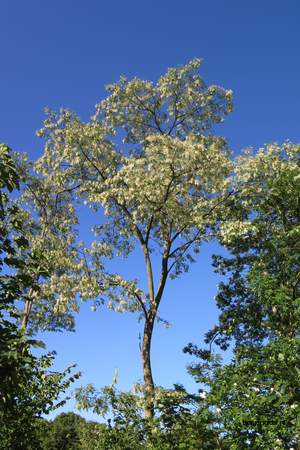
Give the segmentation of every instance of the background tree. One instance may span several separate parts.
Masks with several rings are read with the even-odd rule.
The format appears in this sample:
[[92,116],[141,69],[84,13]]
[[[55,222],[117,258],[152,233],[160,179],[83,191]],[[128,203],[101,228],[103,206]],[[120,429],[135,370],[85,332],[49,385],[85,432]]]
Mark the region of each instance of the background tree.
[[10,193],[19,188],[19,177],[12,159],[10,149],[5,145],[0,145],[0,289],[0,431],[1,437],[0,448],[7,450],[30,449],[39,448],[38,425],[37,418],[63,404],[65,401],[58,402],[59,394],[65,391],[79,374],[70,376],[71,366],[61,373],[48,371],[53,362],[54,354],[47,354],[40,357],[33,356],[32,345],[37,346],[42,344],[31,339],[20,326],[20,316],[17,304],[24,293],[34,282],[26,270],[26,264],[39,265],[36,255],[28,253],[26,258],[21,257],[29,243],[25,234],[26,224],[22,219],[22,211],[10,197]]
[[46,450],[80,450],[82,447],[80,443],[80,430],[86,423],[85,419],[78,415],[72,412],[59,414],[54,420],[48,423],[48,428],[46,433],[42,437],[42,448]]
[[239,158],[237,166],[237,180],[240,194],[232,200],[235,211],[241,214],[239,218],[224,225],[222,241],[231,252],[231,257],[215,257],[215,267],[218,272],[228,277],[227,281],[220,284],[216,302],[221,311],[218,325],[207,336],[207,341],[216,343],[225,350],[233,339],[234,345],[234,358],[230,364],[223,366],[208,352],[202,352],[191,346],[186,349],[192,353],[204,358],[204,362],[191,368],[198,381],[209,384],[210,393],[207,397],[207,404],[217,409],[231,449],[247,448],[256,449],[264,448],[285,449],[298,449],[300,434],[300,376],[299,341],[300,319],[299,311],[300,289],[300,146],[291,144],[281,146],[269,145],[262,149],[254,156],[247,154]]
[[[231,92],[216,86],[207,87],[201,77],[195,73],[201,63],[196,59],[188,64],[179,68],[171,69],[154,84],[137,78],[128,82],[123,76],[119,82],[108,87],[110,95],[97,105],[96,113],[89,123],[83,123],[77,116],[64,109],[59,114],[49,113],[44,127],[39,134],[46,138],[45,153],[35,166],[54,186],[56,190],[68,191],[75,201],[82,200],[95,211],[104,210],[105,218],[100,215],[93,231],[99,236],[88,251],[90,264],[86,286],[86,296],[101,302],[108,297],[108,305],[118,311],[138,311],[145,323],[142,341],[142,362],[146,401],[145,414],[147,418],[153,417],[154,384],[152,375],[150,353],[153,329],[168,278],[178,276],[187,269],[193,259],[191,251],[198,251],[201,244],[221,220],[224,201],[231,195],[229,176],[231,169],[228,150],[225,140],[207,133],[213,124],[222,121],[224,116],[231,110]],[[103,275],[102,256],[128,255],[138,243],[144,257],[149,289],[145,292],[138,286],[136,279],[125,280],[119,275]],[[159,257],[158,268],[153,265],[154,255]],[[123,146],[119,143],[123,137]]]
[[210,450],[225,449],[222,437],[217,429],[213,427],[215,423],[215,415],[204,405],[201,397],[188,394],[184,388],[178,385],[171,389],[164,389],[156,387],[154,404],[155,414],[151,421],[143,417],[144,399],[138,386],[130,392],[119,392],[114,384],[103,388],[99,392],[91,385],[77,390],[76,396],[79,408],[92,410],[96,414],[109,417],[107,424],[90,424],[82,429],[81,440],[82,446],[85,450],[96,449],[103,450],[109,448],[120,450],[126,449],[140,450],[144,449],[153,450],[159,449],[170,450],[177,449]]

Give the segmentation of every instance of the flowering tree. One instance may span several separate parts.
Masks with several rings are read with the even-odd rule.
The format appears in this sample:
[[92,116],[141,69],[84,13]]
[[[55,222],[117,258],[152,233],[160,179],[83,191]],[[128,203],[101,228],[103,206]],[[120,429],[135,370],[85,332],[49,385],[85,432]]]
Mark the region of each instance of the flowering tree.
[[[22,327],[36,331],[40,329],[55,331],[62,329],[72,330],[74,326],[73,312],[78,312],[78,305],[75,299],[81,279],[86,275],[85,260],[77,243],[77,232],[76,228],[77,220],[68,192],[60,189],[47,178],[38,177],[32,173],[31,165],[21,155],[17,155],[16,161],[18,170],[24,184],[21,197],[17,200],[20,205],[19,214],[22,219],[24,233],[26,234],[29,245],[20,252],[20,256],[27,259],[27,263],[22,270],[33,281],[23,295],[24,307],[22,318]],[[63,293],[68,290],[68,308],[63,308]]]
[[[231,195],[229,178],[231,167],[228,148],[224,139],[208,133],[212,125],[221,121],[231,109],[231,92],[216,86],[207,87],[196,71],[200,64],[200,60],[193,60],[187,65],[170,70],[155,83],[134,78],[131,82],[122,77],[119,82],[108,87],[109,96],[96,106],[96,114],[86,124],[68,110],[62,109],[59,114],[49,112],[43,128],[39,133],[46,141],[44,154],[36,164],[36,170],[44,176],[56,191],[67,192],[74,203],[80,199],[96,211],[104,210],[105,219],[101,214],[93,230],[98,237],[86,251],[88,267],[85,278],[81,280],[80,290],[84,298],[93,298],[103,301],[103,292],[109,300],[109,306],[114,310],[139,312],[144,320],[144,331],[142,341],[142,360],[146,401],[145,418],[153,417],[153,401],[154,385],[151,367],[150,352],[153,329],[168,278],[177,277],[188,269],[189,264],[193,259],[191,251],[197,252],[202,241],[208,239],[209,234],[221,220],[226,199]],[[103,267],[102,257],[120,255],[127,257],[137,244],[140,248],[144,257],[148,286],[146,293],[139,286],[137,280],[126,280],[117,274],[106,274]],[[58,300],[57,307],[67,306],[75,292],[66,290]],[[153,267],[153,257],[156,253],[160,259],[159,268]],[[158,270],[160,275],[156,284],[154,275]]]
[[35,283],[26,269],[27,266],[37,267],[41,264],[37,255],[30,252],[29,245],[26,234],[27,224],[22,220],[23,216],[22,212],[15,202],[13,196],[20,186],[20,178],[12,157],[10,149],[6,145],[0,144],[0,350],[0,420],[1,448],[9,449],[30,448],[38,448],[38,423],[36,419],[64,404],[65,400],[59,401],[60,394],[64,392],[75,379],[79,377],[79,373],[70,376],[72,365],[62,372],[55,372],[50,370],[55,354],[50,353],[37,357],[32,352],[32,347],[41,346],[41,342],[35,340],[19,326],[19,313],[17,305]]

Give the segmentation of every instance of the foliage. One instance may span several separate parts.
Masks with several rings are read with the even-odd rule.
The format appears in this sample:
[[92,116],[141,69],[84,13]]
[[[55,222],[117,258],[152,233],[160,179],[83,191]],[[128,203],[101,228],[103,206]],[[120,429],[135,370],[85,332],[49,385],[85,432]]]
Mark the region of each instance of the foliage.
[[[78,312],[79,308],[75,298],[75,292],[83,272],[86,274],[85,265],[85,257],[80,254],[80,247],[77,241],[78,230],[76,229],[77,219],[70,201],[68,192],[57,190],[50,180],[37,175],[32,168],[32,163],[28,162],[26,156],[17,154],[16,161],[17,168],[23,183],[23,190],[17,201],[21,208],[24,232],[29,244],[23,251],[20,256],[28,261],[23,271],[34,281],[24,294],[24,305],[23,326],[28,327],[33,331],[42,330],[57,331],[66,330],[74,330],[74,312]],[[69,302],[68,310],[64,307],[63,294],[66,290],[74,293],[73,302]],[[33,256],[37,260],[37,264],[33,264]]]
[[[48,370],[52,365],[54,354],[49,354],[39,357],[33,355],[31,348],[42,344],[29,338],[19,326],[19,313],[15,303],[24,295],[24,291],[32,284],[32,278],[23,270],[29,260],[20,256],[29,245],[24,233],[25,226],[21,219],[20,208],[9,198],[9,193],[19,186],[19,178],[9,148],[4,145],[0,145],[0,189],[0,227],[1,231],[0,246],[0,265],[1,269],[0,284],[0,395],[0,419],[1,449],[12,450],[38,448],[38,428],[37,423],[34,419],[62,404],[62,401],[54,405],[61,392],[65,391],[73,380],[78,374],[69,377],[72,367],[67,368],[63,373],[52,372]],[[36,256],[32,256],[33,261]]]
[[240,218],[225,225],[222,241],[231,253],[231,257],[215,257],[216,270],[228,276],[228,281],[221,283],[216,299],[221,312],[219,324],[207,336],[207,342],[215,342],[225,350],[234,337],[234,357],[231,363],[223,366],[208,352],[202,352],[190,345],[186,350],[204,359],[203,363],[194,365],[190,370],[197,380],[208,385],[207,405],[211,408],[217,408],[221,423],[230,449],[250,448],[255,449],[296,449],[300,438],[300,363],[299,354],[300,248],[300,211],[299,207],[300,189],[300,154],[298,145],[287,144],[282,147],[271,144],[254,155],[244,155],[239,159],[237,167],[237,180],[240,192],[233,205],[240,214]]
[[[97,211],[103,207],[108,222],[95,224],[94,231],[98,238],[87,252],[93,256],[92,261],[96,271],[90,270],[90,277],[85,284],[91,298],[95,298],[104,292],[110,299],[109,306],[119,311],[128,310],[142,310],[148,306],[147,297],[136,286],[135,281],[127,282],[119,276],[108,278],[105,290],[101,257],[117,254],[128,255],[137,240],[150,255],[157,248],[164,249],[170,239],[168,256],[172,263],[168,269],[175,276],[186,270],[190,259],[186,254],[191,244],[201,241],[209,225],[217,220],[216,210],[228,189],[229,180],[224,180],[231,169],[226,142],[222,138],[198,134],[199,127],[207,128],[211,122],[220,121],[223,114],[230,110],[230,92],[216,87],[209,87],[206,92],[203,80],[193,73],[200,63],[196,60],[178,69],[171,69],[158,82],[156,86],[138,79],[128,82],[122,78],[119,83],[108,88],[111,95],[97,106],[97,115],[88,123],[83,123],[75,114],[62,109],[59,115],[49,111],[44,127],[38,134],[47,139],[43,156],[35,165],[36,170],[45,175],[53,190],[60,189],[71,194],[75,200],[81,198],[88,206]],[[127,134],[126,140],[137,142],[142,146],[137,152],[134,147],[118,151],[118,144],[111,139],[123,126]],[[149,116],[150,104],[157,117],[157,126]],[[160,131],[162,121],[166,128],[170,121],[173,126],[165,132]],[[173,245],[176,239],[182,241],[178,249]],[[171,121],[175,108],[177,112],[176,117]],[[142,302],[137,300],[136,294],[141,297]],[[187,136],[187,130],[194,132]],[[71,290],[70,299],[75,294]],[[138,131],[136,123],[140,123]]]
[[137,386],[132,392],[119,392],[115,386],[103,387],[99,393],[90,385],[77,391],[78,407],[85,409],[91,409],[98,414],[109,417],[106,424],[90,424],[82,430],[82,445],[85,450],[94,449],[104,450],[108,448],[133,450],[147,449],[152,450],[161,449],[165,450],[178,449],[212,450],[225,448],[222,443],[222,439],[217,430],[212,427],[214,416],[206,408],[202,408],[202,401],[200,397],[189,395],[182,386],[175,386],[174,390],[167,390],[159,388],[155,388],[155,415],[152,420],[143,418],[144,398],[139,393],[141,387]]
[[71,412],[59,414],[54,420],[48,423],[47,429],[44,433],[41,439],[42,441],[42,449],[49,450],[78,450],[82,448],[80,441],[80,433],[81,427],[85,426],[86,422],[82,417],[77,414]]
[[261,150],[254,156],[247,154],[239,158],[236,169],[236,196],[230,198],[232,212],[231,219],[222,224],[221,241],[231,253],[231,257],[215,257],[215,269],[228,277],[227,281],[220,284],[217,300],[221,312],[219,325],[206,335],[208,344],[216,343],[223,349],[227,349],[234,338],[234,356],[229,364],[222,365],[220,358],[212,353],[212,348],[203,351],[191,345],[184,350],[203,360],[190,367],[189,371],[201,385],[200,395],[190,397],[182,388],[171,392],[156,389],[154,404],[155,414],[151,422],[143,420],[141,414],[144,398],[133,393],[118,393],[113,386],[98,393],[90,386],[79,392],[83,407],[92,408],[99,413],[110,413],[111,418],[108,426],[97,426],[85,434],[86,449],[91,439],[93,448],[180,448],[277,449],[296,449],[299,441],[300,425],[299,395],[300,391],[299,330],[299,197],[299,147],[289,144],[282,147],[271,145]]
[[[50,111],[39,135],[46,139],[44,155],[35,163],[35,168],[48,182],[53,192],[62,192],[69,196],[70,208],[82,201],[96,213],[94,231],[97,238],[84,252],[87,261],[86,272],[82,277],[76,277],[79,282],[76,290],[72,289],[62,276],[63,289],[58,297],[56,308],[68,310],[79,292],[82,299],[94,299],[95,307],[107,301],[110,308],[120,312],[126,311],[137,312],[144,323],[142,354],[145,394],[149,399],[148,416],[153,414],[152,400],[154,385],[151,368],[150,353],[152,334],[155,320],[159,319],[159,308],[168,278],[177,277],[188,270],[190,263],[194,261],[193,252],[198,252],[201,244],[219,224],[224,216],[225,203],[232,193],[230,189],[230,174],[232,167],[229,157],[229,150],[225,140],[207,132],[214,123],[220,122],[231,110],[231,92],[216,86],[206,86],[202,78],[196,72],[200,64],[200,60],[193,60],[188,64],[178,68],[168,70],[155,84],[135,78],[131,82],[122,77],[119,82],[108,86],[109,96],[97,105],[95,116],[87,123],[81,121],[75,114],[63,109],[57,114]],[[147,290],[142,290],[136,279],[126,280],[118,274],[106,274],[103,265],[103,257],[126,256],[137,246],[141,249],[144,258],[148,284]],[[51,277],[49,289],[54,292],[57,288],[58,277]],[[159,258],[158,265],[154,265],[154,253]]]
[[299,145],[286,144],[282,147],[272,144],[260,150],[256,156],[242,156],[238,161],[237,170],[237,183],[240,187],[240,196],[233,199],[238,205],[242,216],[239,220],[229,221],[224,225],[221,241],[232,252],[233,258],[215,258],[215,267],[222,274],[228,273],[230,277],[229,282],[221,284],[216,300],[221,312],[219,331],[225,344],[228,339],[226,335],[235,337],[238,343],[261,343],[265,339],[281,336],[295,337],[299,328],[299,317],[298,313],[300,252],[299,243],[299,204],[300,190]]
[[[61,373],[48,371],[53,362],[53,355],[49,354],[38,358],[33,356],[30,350],[30,344],[27,340],[25,349],[21,355],[19,349],[10,348],[11,353],[17,355],[18,359],[15,363],[14,371],[16,375],[14,382],[7,385],[4,395],[9,396],[8,400],[1,403],[0,417],[1,421],[0,429],[1,433],[1,448],[6,450],[31,449],[39,448],[39,430],[38,423],[35,419],[63,405],[66,399],[58,402],[57,399],[70,385],[75,378],[79,378],[77,374],[70,377],[71,367]],[[4,381],[8,381],[5,376]]]
[[[114,449],[118,450],[224,449],[229,450],[252,449],[297,450],[300,439],[300,164],[300,147],[291,143],[266,145],[254,155],[249,149],[232,164],[226,140],[210,133],[211,127],[231,111],[231,92],[215,86],[207,86],[196,72],[201,62],[194,60],[187,65],[169,70],[155,84],[135,78],[131,82],[124,78],[108,87],[109,96],[96,105],[96,114],[86,124],[65,108],[57,114],[49,111],[43,129],[38,133],[46,139],[44,155],[32,166],[20,157],[15,162],[7,145],[0,145],[0,408],[1,448],[8,450],[29,449]],[[91,384],[76,391],[80,409],[87,409],[108,418],[106,423],[88,423],[74,413],[61,414],[52,422],[42,421],[41,416],[61,405],[57,398],[79,374],[70,376],[71,367],[60,373],[49,371],[55,355],[33,356],[32,347],[41,344],[30,338],[32,331],[42,328],[51,330],[74,329],[73,313],[79,310],[78,299],[93,300],[95,308],[105,303],[114,310],[137,312],[144,323],[142,354],[144,383],[130,392],[119,392],[114,384],[97,391]],[[202,243],[217,234],[230,256],[214,256],[215,271],[227,277],[220,285],[216,299],[220,312],[219,323],[205,335],[209,349],[202,350],[191,344],[183,350],[199,358],[188,370],[200,385],[199,393],[193,396],[177,384],[172,391],[154,386],[150,357],[151,341],[155,320],[160,320],[159,308],[168,278],[175,278],[187,271]],[[136,278],[128,280],[105,270],[104,259],[119,256],[127,257],[139,245],[144,258],[149,288],[143,290]],[[78,211],[83,203],[95,212],[94,240],[88,248],[78,240]],[[213,343],[222,350],[233,349],[232,361],[224,365],[220,356],[213,352]],[[15,191],[20,188],[20,179],[25,185],[24,193],[15,201]],[[19,307],[21,301],[26,305],[21,316]]]

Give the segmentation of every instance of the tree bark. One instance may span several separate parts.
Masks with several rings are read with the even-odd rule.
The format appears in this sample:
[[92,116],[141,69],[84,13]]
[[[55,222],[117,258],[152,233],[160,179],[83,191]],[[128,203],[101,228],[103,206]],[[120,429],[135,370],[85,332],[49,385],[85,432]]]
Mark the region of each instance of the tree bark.
[[37,291],[35,286],[34,286],[30,288],[27,298],[25,302],[21,324],[22,328],[27,329],[30,317],[31,311],[33,304],[34,298],[36,297]]
[[153,274],[151,260],[147,245],[142,243],[145,258],[147,273],[149,293],[150,306],[147,314],[145,314],[145,321],[142,346],[142,362],[144,383],[145,395],[145,400],[144,415],[145,419],[150,420],[154,417],[154,405],[155,387],[152,374],[151,361],[151,346],[154,324],[159,306],[163,293],[168,274],[168,260],[171,242],[169,241],[165,249],[162,260],[161,277],[156,295],[155,296],[154,289]]
[[33,289],[31,289],[29,293],[28,297],[25,303],[24,308],[21,326],[25,329],[27,328],[31,311],[33,300]]
[[145,393],[145,400],[144,415],[145,419],[152,419],[154,415],[154,384],[152,375],[151,362],[151,358],[150,354],[151,350],[151,343],[154,324],[155,316],[150,314],[148,318],[145,322],[143,337],[142,348],[142,359],[143,373]]

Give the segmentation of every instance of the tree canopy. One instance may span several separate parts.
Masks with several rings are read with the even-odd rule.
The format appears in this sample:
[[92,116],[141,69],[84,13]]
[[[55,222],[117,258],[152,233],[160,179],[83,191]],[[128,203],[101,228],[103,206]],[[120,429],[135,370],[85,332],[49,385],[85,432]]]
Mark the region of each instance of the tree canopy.
[[[299,353],[300,308],[300,146],[292,143],[267,144],[256,152],[247,149],[234,159],[225,138],[215,135],[214,127],[232,110],[232,92],[217,86],[207,86],[198,72],[200,61],[196,59],[183,66],[170,69],[155,83],[135,78],[129,81],[124,77],[107,87],[108,96],[97,104],[95,114],[86,123],[70,110],[49,111],[39,135],[45,140],[44,154],[36,161],[28,162],[26,156],[12,153],[8,146],[0,144],[0,410],[1,448],[7,450],[46,449],[162,449],[229,450],[252,449],[297,450],[300,439],[300,364]],[[54,353],[36,356],[34,349],[43,345],[33,337],[37,331],[74,330],[74,314],[80,310],[80,301],[90,301],[94,309],[104,304],[116,312],[134,312],[143,323],[141,354],[143,381],[126,392],[117,390],[117,376],[111,385],[97,389],[91,384],[76,390],[77,406],[108,418],[106,423],[88,422],[73,413],[63,413],[50,423],[41,417],[64,403],[60,396],[80,374],[71,375],[72,366],[61,372],[51,370]],[[198,392],[190,393],[180,384],[169,390],[155,384],[151,366],[151,343],[156,321],[162,320],[159,312],[168,280],[182,276],[195,260],[203,242],[216,240],[227,252],[213,257],[213,267],[222,278],[215,300],[220,312],[218,322],[205,336],[206,349],[191,343],[183,350],[195,358],[188,370],[198,384]],[[134,275],[128,279],[108,269],[107,259],[130,257],[138,249],[143,257],[147,286]],[[84,208],[91,208],[94,222],[90,244],[81,241],[81,213]]]
[[[145,323],[142,346],[142,360],[146,394],[149,399],[149,409],[144,411],[149,416],[153,415],[152,399],[154,386],[150,357],[151,339],[155,321],[168,277],[178,276],[187,269],[193,259],[191,251],[198,251],[201,243],[209,238],[209,233],[221,222],[226,199],[231,195],[230,184],[230,174],[232,167],[229,157],[229,150],[224,139],[207,132],[215,122],[220,122],[231,109],[231,92],[216,86],[206,86],[202,78],[196,72],[200,64],[200,60],[193,60],[187,65],[170,70],[155,83],[136,79],[131,81],[121,78],[119,82],[108,87],[109,96],[97,105],[95,114],[89,122],[85,123],[68,110],[61,110],[59,114],[49,112],[43,128],[38,134],[46,139],[44,155],[37,161],[35,168],[53,185],[56,192],[69,193],[70,202],[82,201],[95,211],[104,210],[105,219],[95,223],[94,230],[98,237],[85,252],[88,262],[86,277],[81,279],[78,291],[83,298],[97,299],[101,303],[105,297],[109,299],[108,306],[118,311],[139,311]],[[148,287],[145,293],[135,279],[125,280],[118,274],[107,274],[103,266],[103,256],[128,255],[137,244],[141,249],[144,256]],[[64,289],[58,300],[58,307],[74,299],[75,291]],[[160,268],[153,267],[153,253],[160,255]],[[159,281],[155,285],[154,272],[159,273]]]

